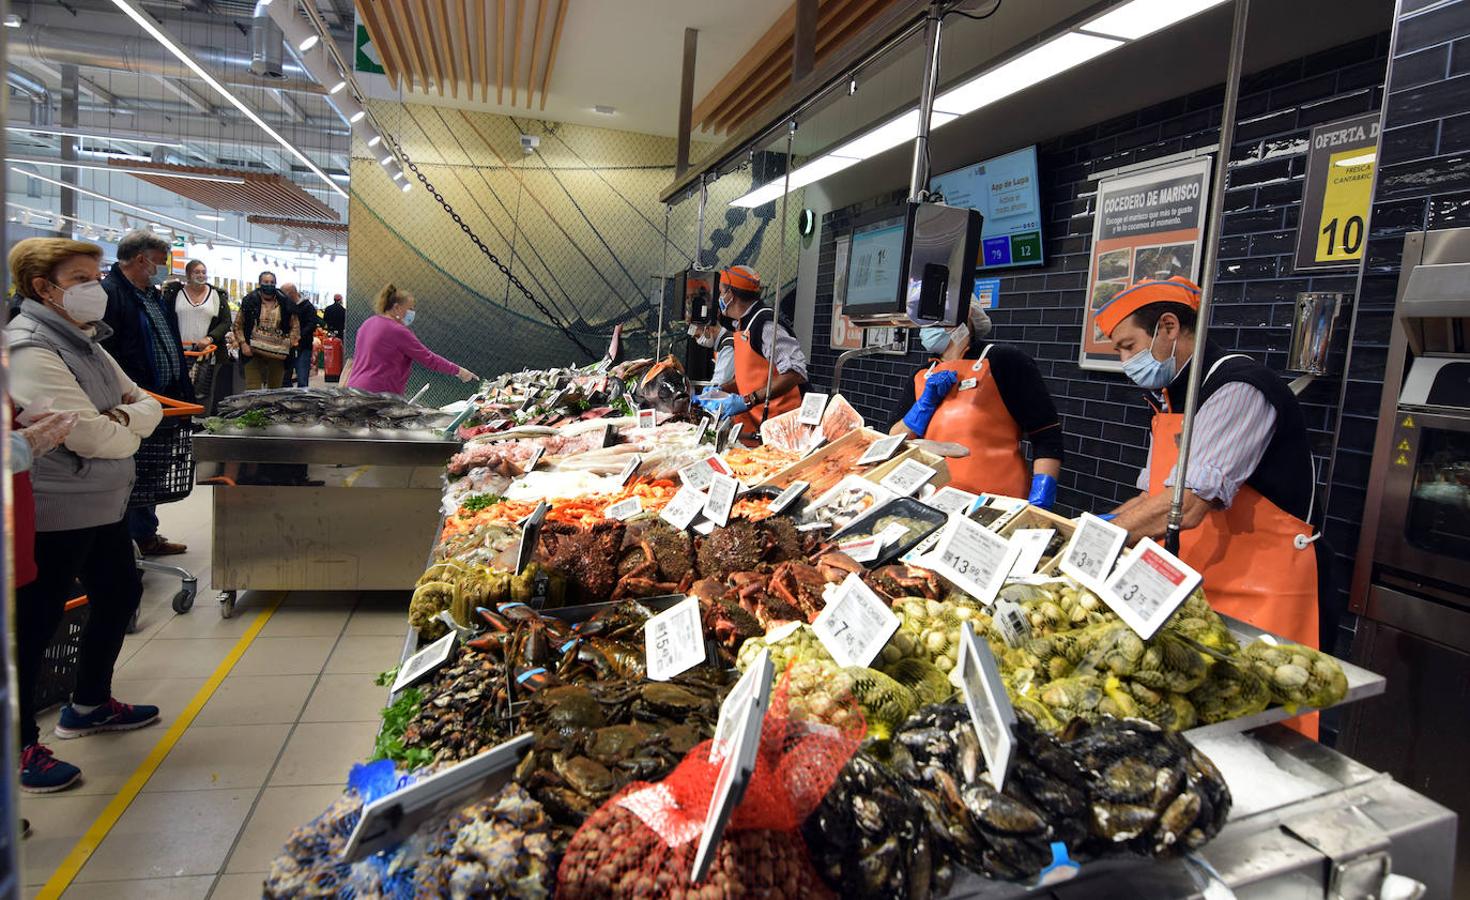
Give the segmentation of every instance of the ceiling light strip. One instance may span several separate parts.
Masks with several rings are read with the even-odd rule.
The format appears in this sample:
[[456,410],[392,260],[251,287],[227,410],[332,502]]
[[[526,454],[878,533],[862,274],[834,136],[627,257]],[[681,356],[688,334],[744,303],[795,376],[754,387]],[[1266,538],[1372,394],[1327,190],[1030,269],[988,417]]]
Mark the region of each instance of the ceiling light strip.
[[158,26],[152,19],[137,6],[135,0],[113,0],[114,4],[221,96],[227,100],[258,127],[299,160],[311,171],[345,199],[349,194],[334,182],[303,152],[274,129],[259,115],[215,78],[187,51]]
[[[192,231],[200,229],[197,224],[178,219],[137,206],[76,185],[72,185],[65,182],[22,169],[12,164],[11,171],[24,176],[103,201],[109,204],[133,210],[152,220],[167,220]],[[237,243],[241,242],[221,235],[219,239]]]

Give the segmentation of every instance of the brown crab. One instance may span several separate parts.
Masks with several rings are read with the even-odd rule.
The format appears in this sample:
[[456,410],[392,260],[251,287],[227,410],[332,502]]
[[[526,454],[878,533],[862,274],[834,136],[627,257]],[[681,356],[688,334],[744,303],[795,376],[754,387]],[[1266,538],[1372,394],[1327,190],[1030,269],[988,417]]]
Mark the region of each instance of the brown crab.
[[944,594],[944,587],[935,574],[927,570],[897,563],[871,571],[864,579],[871,588],[890,602],[905,597],[922,597],[926,599],[939,600]]

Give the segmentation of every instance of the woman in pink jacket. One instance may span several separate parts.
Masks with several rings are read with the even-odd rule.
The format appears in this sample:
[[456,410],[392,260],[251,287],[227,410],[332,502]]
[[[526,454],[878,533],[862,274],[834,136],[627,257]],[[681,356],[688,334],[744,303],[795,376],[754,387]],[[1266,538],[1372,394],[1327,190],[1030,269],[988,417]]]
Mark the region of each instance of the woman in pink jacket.
[[410,292],[396,288],[391,282],[378,295],[374,304],[376,314],[362,324],[356,334],[351,368],[347,381],[348,387],[377,392],[405,393],[412,363],[416,361],[434,371],[457,375],[461,381],[468,382],[478,377],[471,371],[434,353],[422,344],[410,329],[415,313],[416,299]]

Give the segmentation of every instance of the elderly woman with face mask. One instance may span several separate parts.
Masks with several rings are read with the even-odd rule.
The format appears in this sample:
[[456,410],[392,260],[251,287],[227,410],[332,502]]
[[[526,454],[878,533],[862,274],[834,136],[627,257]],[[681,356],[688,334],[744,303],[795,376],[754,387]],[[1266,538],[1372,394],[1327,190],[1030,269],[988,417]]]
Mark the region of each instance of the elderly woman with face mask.
[[[1062,431],[1058,413],[1033,359],[1014,347],[983,342],[993,326],[985,310],[972,305],[967,323],[953,328],[934,327],[919,329],[923,347],[936,357],[914,376],[915,402],[898,406],[890,433],[961,445],[970,453],[948,459],[953,486],[967,491],[1028,498],[1032,504],[1049,509],[1054,502],[1063,455]],[[1031,443],[1033,462],[1028,465],[1019,443],[1024,439]]]
[[89,598],[89,615],[80,640],[76,684],[71,703],[63,708],[55,733],[62,738],[143,727],[159,719],[157,707],[123,704],[111,696],[113,669],[142,590],[125,513],[134,479],[134,453],[161,420],[161,405],[132,381],[102,345],[112,332],[103,320],[109,299],[100,282],[100,247],[62,238],[36,238],[19,241],[9,255],[12,282],[23,299],[21,311],[8,327],[11,397],[23,419],[49,411],[75,414],[76,422],[59,447],[33,461],[31,474],[35,503],[35,579],[16,592],[17,695],[20,708],[21,788],[35,793],[66,789],[80,778],[79,768],[56,759],[39,740],[34,703],[42,658],[78,579]]

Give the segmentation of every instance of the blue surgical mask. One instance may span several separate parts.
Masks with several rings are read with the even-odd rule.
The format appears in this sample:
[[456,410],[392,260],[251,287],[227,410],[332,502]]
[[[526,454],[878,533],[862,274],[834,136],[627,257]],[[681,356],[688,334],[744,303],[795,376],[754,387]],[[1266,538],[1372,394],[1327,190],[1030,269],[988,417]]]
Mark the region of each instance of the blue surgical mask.
[[1157,337],[1158,330],[1156,325],[1154,337],[1147,350],[1133,355],[1123,365],[1123,371],[1134,383],[1143,388],[1156,391],[1164,389],[1176,378],[1177,366],[1172,347],[1168,359],[1160,360],[1153,356],[1153,344]]
[[947,348],[950,342],[950,329],[940,326],[930,326],[920,328],[919,333],[920,342],[927,352],[936,356],[943,353]]
[[411,326],[415,318],[416,312],[413,308],[406,312],[402,321],[405,326]]

